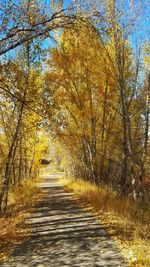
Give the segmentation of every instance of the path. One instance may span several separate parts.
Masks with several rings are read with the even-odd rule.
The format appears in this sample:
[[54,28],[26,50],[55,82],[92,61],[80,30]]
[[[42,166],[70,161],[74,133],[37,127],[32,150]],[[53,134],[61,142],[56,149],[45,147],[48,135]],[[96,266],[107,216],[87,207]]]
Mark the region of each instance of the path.
[[40,201],[32,214],[31,218],[27,220],[27,225],[33,229],[31,236],[24,244],[15,250],[9,262],[2,265],[4,267],[24,267],[22,266],[31,267],[68,267],[86,267],[84,266],[93,267],[126,267],[128,266],[124,261],[119,251],[116,247],[114,241],[110,238],[102,227],[98,224],[93,216],[79,207],[72,197],[72,194],[65,191],[62,185],[59,184],[58,179],[58,175],[46,175],[44,180],[40,185],[42,188],[44,195],[43,199]]

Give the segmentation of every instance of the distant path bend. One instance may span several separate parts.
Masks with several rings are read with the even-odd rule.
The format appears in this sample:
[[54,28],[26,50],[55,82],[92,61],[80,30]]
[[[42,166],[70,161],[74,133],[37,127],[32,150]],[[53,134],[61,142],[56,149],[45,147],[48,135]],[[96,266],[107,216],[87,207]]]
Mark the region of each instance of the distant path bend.
[[42,189],[44,196],[39,202],[31,216],[27,221],[28,226],[33,228],[30,238],[23,244],[15,250],[9,261],[0,266],[15,267],[62,267],[105,267],[128,267],[114,241],[110,238],[106,232],[96,221],[93,215],[85,211],[80,207],[77,204],[73,199],[71,193],[65,191],[62,185],[58,182],[59,175],[45,175],[43,180],[39,185]]

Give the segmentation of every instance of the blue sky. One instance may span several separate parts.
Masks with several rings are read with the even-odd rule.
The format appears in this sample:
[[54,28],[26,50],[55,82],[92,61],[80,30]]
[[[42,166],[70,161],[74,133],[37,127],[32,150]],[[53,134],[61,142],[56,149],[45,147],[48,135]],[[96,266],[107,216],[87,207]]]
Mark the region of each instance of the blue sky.
[[[149,40],[150,32],[150,3],[148,6],[149,1],[147,0],[143,0],[143,5],[142,9],[140,10],[142,11],[139,19],[137,22],[137,26],[134,31],[132,35],[130,37],[131,46],[135,49],[137,43],[142,42],[146,41],[144,40]],[[120,3],[124,5],[124,12],[128,15],[130,12],[129,4],[129,0],[117,0],[118,2],[118,6],[120,6]],[[64,0],[64,8],[68,7],[71,3],[73,1],[69,0]],[[53,43],[49,44],[51,43],[47,40],[46,40],[43,45],[44,48],[48,47],[48,45],[52,45],[53,47]],[[135,4],[135,5],[139,5],[139,1],[142,1],[142,0],[134,0]],[[13,53],[14,57],[16,53],[15,49],[13,52],[9,52],[8,54],[12,55]],[[0,3],[4,3],[7,0],[0,0]],[[49,0],[40,0],[46,2],[48,5]],[[91,1],[94,5],[94,0],[92,1],[92,0]],[[15,0],[13,1],[17,3],[17,0]],[[90,0],[87,0],[87,2],[90,2],[90,1]],[[82,1],[80,0],[80,2],[84,2]]]
[[[141,13],[139,18],[137,22],[137,27],[135,31],[135,36],[136,40],[138,38],[143,39],[143,38],[147,40],[150,38],[150,1],[148,0],[134,0],[134,2],[135,7],[138,7],[142,2],[142,8],[140,9]],[[128,15],[129,13],[129,9],[131,9],[131,7],[129,7],[129,2],[133,2],[133,1],[129,0],[119,0],[115,1],[118,2],[118,6],[124,5],[124,12]],[[65,0],[64,3],[64,7],[68,7],[71,3],[73,1],[69,0]],[[91,1],[94,5],[94,1],[95,0]],[[82,2],[81,0],[80,2]],[[134,15],[134,12],[133,13]]]

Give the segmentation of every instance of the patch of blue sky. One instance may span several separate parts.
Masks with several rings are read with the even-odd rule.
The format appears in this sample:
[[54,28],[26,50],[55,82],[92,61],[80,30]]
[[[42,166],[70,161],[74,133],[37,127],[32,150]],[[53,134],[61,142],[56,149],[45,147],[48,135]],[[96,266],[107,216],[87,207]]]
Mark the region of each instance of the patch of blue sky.
[[[136,23],[136,26],[130,36],[130,43],[134,51],[136,50],[137,44],[149,40],[150,28],[149,29],[150,21],[150,5],[148,5],[149,0],[143,0],[143,4],[140,11],[139,17]],[[53,40],[55,39],[57,40],[56,36],[62,31],[60,29],[59,31],[51,32],[51,37],[53,38],[47,38],[43,41],[42,48],[47,49],[49,49],[49,47],[54,47],[58,43]],[[130,4],[132,2],[128,0],[116,0],[118,8],[123,8],[121,7],[122,5],[124,10],[123,11],[125,15],[126,13],[128,18],[129,17],[132,7]],[[53,9],[50,5],[51,0],[39,0],[37,1],[41,4],[42,2],[46,5],[47,9],[47,15],[52,13],[52,9]],[[7,53],[4,57],[13,57],[15,58],[20,48],[16,48],[8,52]],[[63,4],[63,8],[65,9],[69,7],[72,3],[77,3],[81,1],[79,0],[75,1],[71,0],[64,0]],[[134,5],[137,6],[140,4],[141,0],[134,0]],[[7,0],[0,0],[0,3],[7,3]],[[99,1],[95,0],[95,2],[98,2],[98,6],[100,6],[101,1]],[[13,0],[16,5],[18,4],[18,0]],[[91,1],[94,4],[94,1],[90,0],[87,0],[87,3]]]

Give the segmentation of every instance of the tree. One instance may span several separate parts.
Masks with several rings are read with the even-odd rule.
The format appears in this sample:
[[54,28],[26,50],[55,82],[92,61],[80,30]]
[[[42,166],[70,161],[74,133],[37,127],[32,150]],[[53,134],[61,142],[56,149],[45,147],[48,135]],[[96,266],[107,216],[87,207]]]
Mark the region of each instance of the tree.
[[20,185],[23,179],[26,179],[33,175],[35,160],[37,156],[36,147],[38,143],[38,133],[42,117],[42,99],[38,96],[41,96],[41,90],[42,80],[39,69],[32,66],[32,57],[29,43],[27,44],[18,57],[17,61],[7,61],[1,65],[2,70],[0,83],[1,87],[1,110],[2,132],[7,141],[7,149],[5,152],[5,156],[1,173],[2,177],[0,199],[1,213],[5,213],[7,209],[9,193],[11,185],[15,188]]
[[52,32],[59,29],[73,26],[77,18],[72,12],[71,6],[65,9],[62,6],[62,1],[48,1],[44,3],[44,1],[41,2],[37,0],[25,0],[27,1],[20,0],[16,2],[9,0],[6,3],[5,1],[1,3],[0,12],[0,37],[1,35],[0,42],[0,55],[2,55],[9,51],[30,41],[42,37],[46,38],[51,37],[49,38],[53,39]]
[[[46,75],[46,93],[54,104],[53,131],[64,144],[72,157],[74,170],[78,170],[76,176],[87,177],[93,181],[99,183],[108,183],[120,192],[122,196],[131,192],[136,200],[137,199],[141,170],[140,172],[143,149],[142,141],[143,143],[144,130],[142,126],[143,120],[143,112],[141,107],[142,89],[142,82],[139,78],[140,70],[140,49],[137,53],[135,58],[129,42],[129,36],[132,31],[132,25],[128,25],[128,31],[124,22],[124,17],[122,18],[120,14],[122,14],[116,5],[115,1],[109,1],[107,8],[107,18],[105,26],[106,31],[102,32],[100,27],[94,26],[89,20],[76,31],[72,29],[64,30],[60,38],[60,46],[55,49],[51,49],[50,59],[48,63],[49,68]],[[57,102],[58,110],[56,107]]]

